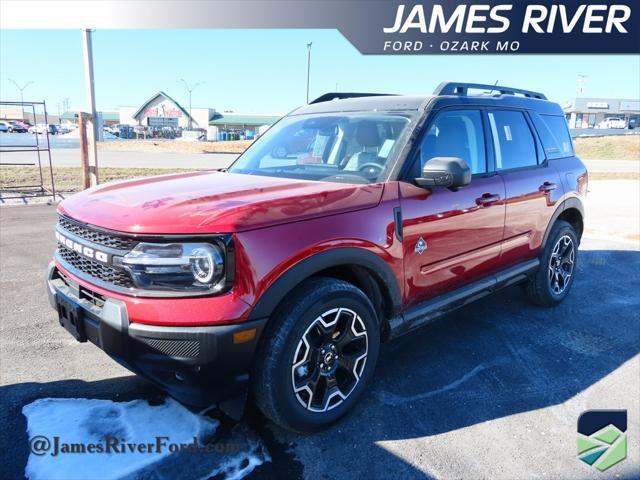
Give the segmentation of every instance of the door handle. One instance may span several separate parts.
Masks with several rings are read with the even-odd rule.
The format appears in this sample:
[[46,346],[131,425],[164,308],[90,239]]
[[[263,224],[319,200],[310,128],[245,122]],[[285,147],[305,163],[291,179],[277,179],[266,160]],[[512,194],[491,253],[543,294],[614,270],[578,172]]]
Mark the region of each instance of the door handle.
[[475,200],[475,201],[477,205],[483,207],[492,205],[492,204],[500,201],[501,199],[500,195],[498,194],[485,193],[480,197]]
[[558,185],[554,183],[546,181],[539,187],[539,191],[547,193],[557,189]]

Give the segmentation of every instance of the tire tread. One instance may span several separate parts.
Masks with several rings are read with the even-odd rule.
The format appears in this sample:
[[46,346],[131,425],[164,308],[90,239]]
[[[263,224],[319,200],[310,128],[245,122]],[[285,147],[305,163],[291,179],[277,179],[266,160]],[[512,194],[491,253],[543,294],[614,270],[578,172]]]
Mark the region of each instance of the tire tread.
[[290,430],[305,433],[322,428],[301,428],[297,425],[293,425],[279,406],[278,398],[280,393],[275,391],[276,385],[275,376],[277,372],[275,367],[279,362],[279,354],[285,349],[289,334],[297,322],[313,302],[327,295],[354,294],[369,306],[371,312],[375,312],[372,304],[363,292],[350,283],[338,279],[326,277],[311,277],[294,289],[276,309],[262,334],[262,340],[259,345],[255,356],[256,360],[252,374],[252,391],[254,402],[266,417],[275,423]]

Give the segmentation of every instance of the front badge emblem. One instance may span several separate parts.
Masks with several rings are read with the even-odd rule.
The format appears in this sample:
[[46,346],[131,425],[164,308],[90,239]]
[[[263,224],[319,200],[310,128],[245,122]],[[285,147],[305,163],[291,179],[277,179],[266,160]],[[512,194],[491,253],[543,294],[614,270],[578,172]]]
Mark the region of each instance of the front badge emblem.
[[416,244],[415,248],[415,252],[416,252],[421,255],[427,248],[427,243],[421,236],[420,238]]

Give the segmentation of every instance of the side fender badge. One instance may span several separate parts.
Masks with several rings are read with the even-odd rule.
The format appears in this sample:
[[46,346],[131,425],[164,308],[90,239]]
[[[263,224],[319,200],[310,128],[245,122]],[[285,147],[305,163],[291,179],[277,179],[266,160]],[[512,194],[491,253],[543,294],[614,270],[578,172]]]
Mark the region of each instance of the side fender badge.
[[427,248],[427,243],[421,236],[415,246],[415,252],[421,255]]

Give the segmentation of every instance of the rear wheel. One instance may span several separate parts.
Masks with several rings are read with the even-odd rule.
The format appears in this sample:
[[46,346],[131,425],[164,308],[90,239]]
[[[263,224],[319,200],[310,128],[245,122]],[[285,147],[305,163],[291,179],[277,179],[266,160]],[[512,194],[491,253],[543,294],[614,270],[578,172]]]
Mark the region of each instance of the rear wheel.
[[377,318],[374,308],[364,293],[349,283],[329,278],[313,278],[304,282],[281,306],[270,321],[257,354],[253,390],[256,404],[267,417],[284,428],[301,432],[312,432],[327,426],[347,413],[356,403],[372,377],[378,355],[380,338]]
[[529,298],[533,303],[543,306],[554,306],[561,302],[567,295],[573,283],[576,271],[578,247],[579,243],[576,232],[570,224],[559,219],[552,228],[546,245],[540,257],[540,266],[534,277],[530,280],[526,287],[526,291]]

